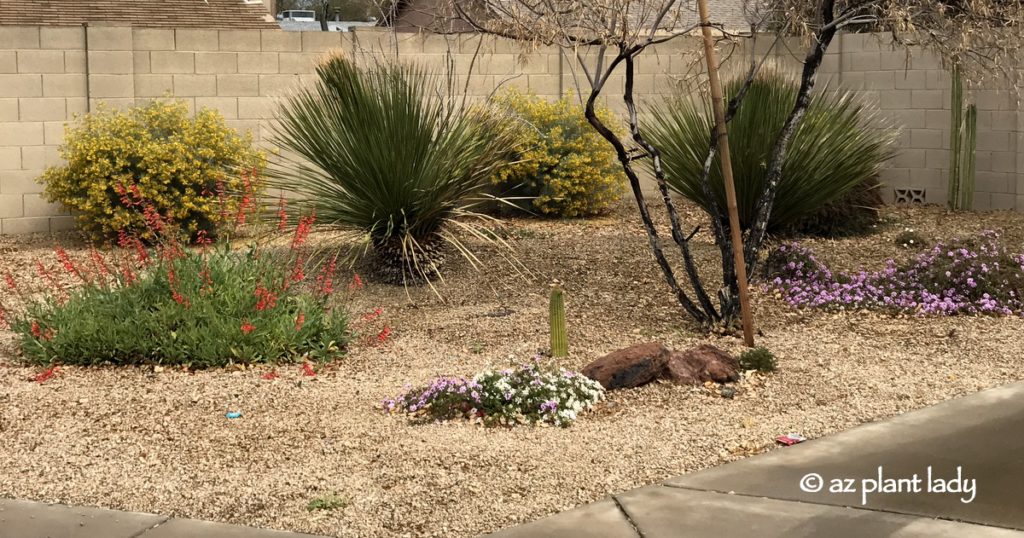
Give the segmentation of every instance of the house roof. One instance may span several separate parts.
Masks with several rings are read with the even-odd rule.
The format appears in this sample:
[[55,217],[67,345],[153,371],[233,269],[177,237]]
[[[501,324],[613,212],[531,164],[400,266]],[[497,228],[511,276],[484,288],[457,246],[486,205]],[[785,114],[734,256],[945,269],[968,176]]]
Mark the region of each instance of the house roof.
[[119,23],[139,27],[155,27],[230,29],[278,28],[263,2],[247,2],[243,0],[18,0],[12,1],[0,0],[0,25],[31,25],[64,26],[80,25],[84,23]]
[[[394,27],[400,30],[425,30],[439,32],[453,31],[458,32],[472,31],[472,27],[456,15],[453,5],[454,0],[397,0],[393,5],[392,10],[379,21],[377,25]],[[728,31],[735,32],[750,31],[751,19],[747,12],[746,5],[750,0],[710,0],[711,21]],[[692,2],[678,2],[665,23],[676,28],[691,26],[699,21],[696,4]],[[655,16],[657,11],[649,8],[639,9],[634,4],[630,10],[631,26],[642,28],[651,23],[646,20]],[[488,5],[509,5],[511,12],[530,4],[517,4],[518,0],[478,0],[464,5],[477,6],[482,3]],[[483,15],[480,20],[488,17]]]

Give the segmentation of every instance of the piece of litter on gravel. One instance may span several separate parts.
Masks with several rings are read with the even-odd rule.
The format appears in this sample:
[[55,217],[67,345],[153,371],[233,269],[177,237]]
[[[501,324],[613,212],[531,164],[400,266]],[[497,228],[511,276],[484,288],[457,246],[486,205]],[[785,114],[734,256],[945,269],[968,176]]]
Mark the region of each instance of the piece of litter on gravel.
[[236,419],[241,417],[243,413],[239,412],[231,411],[233,412],[227,412],[225,416],[229,419]]
[[796,444],[801,443],[807,440],[803,435],[796,433],[787,433],[789,434],[782,435],[776,438],[777,442],[787,446],[791,446]]

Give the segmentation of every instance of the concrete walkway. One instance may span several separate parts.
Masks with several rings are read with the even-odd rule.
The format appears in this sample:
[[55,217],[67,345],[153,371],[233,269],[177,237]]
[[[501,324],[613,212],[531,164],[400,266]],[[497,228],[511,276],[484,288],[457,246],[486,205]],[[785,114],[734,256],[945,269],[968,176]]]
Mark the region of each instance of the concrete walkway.
[[152,514],[116,511],[97,508],[74,507],[16,500],[0,499],[0,538],[318,538],[313,536],[201,521],[165,517]]
[[[740,537],[929,537],[1024,538],[1024,382],[979,393],[831,436],[692,474],[622,494],[551,517],[495,533],[493,538],[663,538],[717,536]],[[302,535],[147,514],[0,499],[0,538],[316,538]]]
[[1024,382],[993,389],[834,435],[692,474],[685,475],[491,535],[495,538],[654,538],[720,536],[737,537],[932,537],[1024,538]]

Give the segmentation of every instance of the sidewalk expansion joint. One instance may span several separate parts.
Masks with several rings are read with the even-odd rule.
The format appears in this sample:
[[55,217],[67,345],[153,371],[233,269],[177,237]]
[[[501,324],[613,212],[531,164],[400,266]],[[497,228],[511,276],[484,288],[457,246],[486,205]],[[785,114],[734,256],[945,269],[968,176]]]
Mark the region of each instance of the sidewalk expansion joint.
[[633,529],[636,535],[640,538],[646,538],[629,513],[625,508],[616,495],[612,495],[611,497],[616,506],[626,519],[627,521]]
[[143,536],[147,533],[156,528],[166,523],[172,519],[171,517],[165,517],[159,521],[151,526],[144,529],[126,538],[139,538]]
[[762,499],[811,505],[840,508],[912,517],[941,520],[956,523],[1017,531],[1024,531],[1024,528],[1019,528],[965,520],[933,515],[876,508],[865,506],[841,505],[786,498],[747,494],[743,493],[691,487],[664,483],[660,486],[699,492],[726,495],[756,499]]

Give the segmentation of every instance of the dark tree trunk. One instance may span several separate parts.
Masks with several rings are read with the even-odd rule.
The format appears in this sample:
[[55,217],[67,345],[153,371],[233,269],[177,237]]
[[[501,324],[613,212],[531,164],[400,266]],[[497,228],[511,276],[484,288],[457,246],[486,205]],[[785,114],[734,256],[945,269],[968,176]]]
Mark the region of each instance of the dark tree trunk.
[[805,58],[801,78],[801,85],[793,108],[775,142],[772,152],[772,158],[768,166],[763,189],[757,203],[755,217],[745,241],[744,251],[748,275],[753,273],[756,266],[760,248],[765,238],[770,215],[782,173],[782,166],[787,154],[790,140],[801,122],[811,101],[811,93],[816,83],[817,73],[826,52],[837,31],[837,26],[833,25],[835,0],[821,0],[820,8],[821,28],[813,37],[814,41]]
[[326,0],[321,2],[321,12],[322,14],[320,23],[321,27],[321,31],[329,31],[328,19],[330,8],[330,2]]
[[[624,145],[610,128],[598,119],[595,108],[596,101],[602,90],[608,74],[614,71],[619,64],[626,61],[626,73],[627,85],[625,100],[632,104],[632,88],[633,70],[632,57],[638,50],[620,48],[617,56],[612,60],[607,69],[602,72],[595,73],[595,79],[585,109],[585,116],[594,129],[614,147],[618,158],[628,179],[646,231],[650,247],[670,289],[686,312],[701,325],[709,326],[718,316],[717,312],[711,313],[706,312],[693,301],[681,287],[669,262],[661,246],[661,240],[652,220],[638,176],[632,165],[632,158]],[[688,254],[685,239],[680,245]],[[681,232],[677,235],[673,229],[673,236],[681,239]],[[665,179],[662,173],[661,180]]]

